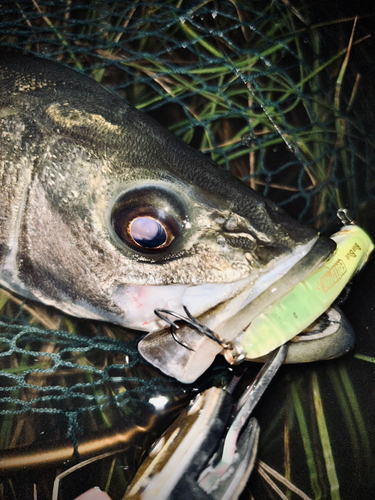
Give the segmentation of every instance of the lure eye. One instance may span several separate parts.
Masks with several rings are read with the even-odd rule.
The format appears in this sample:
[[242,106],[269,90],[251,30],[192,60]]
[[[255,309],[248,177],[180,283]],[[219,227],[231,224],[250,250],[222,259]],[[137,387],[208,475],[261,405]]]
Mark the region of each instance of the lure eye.
[[117,235],[122,241],[138,251],[142,251],[149,253],[159,252],[167,249],[173,241],[180,233],[180,226],[174,218],[162,210],[151,207],[138,208],[134,209],[127,209],[116,212],[113,216],[113,226]]

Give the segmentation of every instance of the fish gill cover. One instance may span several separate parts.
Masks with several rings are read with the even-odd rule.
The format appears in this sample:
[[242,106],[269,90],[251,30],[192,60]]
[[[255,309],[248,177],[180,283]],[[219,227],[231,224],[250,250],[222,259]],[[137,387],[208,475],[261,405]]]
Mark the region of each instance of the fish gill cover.
[[[188,143],[276,202],[294,216],[321,229],[327,226],[340,206],[346,206],[368,226],[363,214],[370,213],[374,200],[375,141],[372,120],[375,111],[368,105],[370,93],[362,65],[366,63],[368,38],[363,20],[344,15],[332,8],[328,16],[308,2],[295,4],[284,1],[157,1],[151,2],[131,1],[21,0],[0,2],[0,50],[25,52],[61,62],[87,74],[154,118]],[[123,475],[114,481],[112,496],[118,498],[117,487],[129,480],[156,433],[166,425],[168,411],[162,424],[155,425],[155,407],[149,400],[165,396],[172,410],[187,402],[185,389],[142,362],[136,350],[134,334],[123,329],[69,318],[31,301],[21,301],[2,290],[0,301],[2,315],[0,326],[1,400],[1,447],[7,451],[20,449],[34,461],[52,443],[61,441],[61,449],[76,455],[91,436],[106,433],[115,425],[118,438],[138,426],[150,431],[135,437],[121,466]],[[39,498],[49,498],[51,477],[23,473],[22,484],[4,482],[5,493],[31,498],[30,490],[37,484]],[[215,379],[215,372],[227,376],[219,365],[210,376],[209,383]],[[315,493],[320,488],[313,479],[310,487]]]

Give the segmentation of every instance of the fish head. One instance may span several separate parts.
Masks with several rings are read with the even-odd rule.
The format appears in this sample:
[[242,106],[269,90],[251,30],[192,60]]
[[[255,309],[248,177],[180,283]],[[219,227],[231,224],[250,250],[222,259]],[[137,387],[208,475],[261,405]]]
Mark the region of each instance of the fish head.
[[[58,64],[36,58],[3,56],[0,72],[1,168],[3,183],[0,224],[0,281],[14,291],[54,306],[70,314],[114,322],[137,330],[154,331],[162,328],[163,323],[153,310],[161,308],[182,313],[184,305],[195,316],[206,319],[209,327],[216,328],[224,324],[234,337],[249,319],[237,322],[238,313],[246,309],[258,297],[270,296],[272,284],[285,277],[294,266],[310,253],[318,238],[316,230],[299,223],[270,201],[215,165],[208,157],[194,150],[143,113],[131,107],[110,91],[83,75]],[[325,258],[335,246],[331,240],[322,238]],[[321,257],[309,260],[309,271]]]

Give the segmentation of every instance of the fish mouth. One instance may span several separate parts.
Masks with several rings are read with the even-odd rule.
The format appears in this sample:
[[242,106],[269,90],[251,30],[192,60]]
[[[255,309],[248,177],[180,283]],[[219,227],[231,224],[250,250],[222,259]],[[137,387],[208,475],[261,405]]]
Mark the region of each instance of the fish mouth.
[[[225,343],[235,340],[264,309],[279,299],[304,279],[322,264],[332,253],[337,245],[329,238],[321,237],[310,241],[307,245],[299,246],[289,257],[277,263],[274,267],[259,278],[254,285],[249,279],[238,281],[231,297],[217,303],[207,310],[207,304],[199,305],[201,301],[200,293],[194,297],[194,286],[186,290],[183,295],[183,305],[197,318],[199,322],[211,329],[219,339]],[[146,335],[138,344],[138,350],[145,359],[165,373],[184,383],[192,383],[211,365],[215,357],[223,349],[220,344],[199,333],[187,324],[179,324],[178,337],[184,345],[179,344],[171,335],[169,326],[161,328]],[[207,285],[205,291],[209,294],[210,287],[215,285]],[[204,309],[206,305],[206,310],[199,313],[199,309]]]

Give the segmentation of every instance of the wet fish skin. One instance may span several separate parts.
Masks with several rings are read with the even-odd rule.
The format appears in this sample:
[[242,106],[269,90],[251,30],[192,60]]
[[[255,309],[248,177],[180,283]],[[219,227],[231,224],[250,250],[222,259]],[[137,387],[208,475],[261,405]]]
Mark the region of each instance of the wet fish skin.
[[[0,53],[0,60],[0,276],[0,283],[20,294],[55,306],[71,314],[107,320],[137,328],[143,326],[139,319],[128,321],[129,306],[122,305],[131,287],[183,285],[189,286],[210,283],[228,283],[251,277],[255,279],[293,251],[318,237],[316,231],[298,223],[277,206],[249,188],[163,128],[146,115],[133,108],[90,78],[56,63],[34,57]],[[124,244],[114,232],[111,218],[117,201],[129,199],[166,210],[176,219],[181,231],[167,250],[157,253],[139,251]],[[140,297],[132,297],[130,303],[134,304]],[[327,243],[327,252],[335,246]]]

